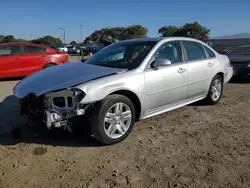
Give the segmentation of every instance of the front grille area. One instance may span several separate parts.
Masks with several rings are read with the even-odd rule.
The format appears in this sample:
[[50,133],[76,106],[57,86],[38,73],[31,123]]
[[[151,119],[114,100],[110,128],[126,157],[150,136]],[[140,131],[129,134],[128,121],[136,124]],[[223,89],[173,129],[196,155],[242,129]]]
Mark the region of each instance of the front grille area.
[[58,107],[62,108],[67,107],[73,107],[73,101],[72,97],[68,97],[70,96],[66,97],[54,97],[53,100],[53,104]]
[[61,107],[62,108],[66,106],[65,100],[64,97],[56,97],[54,98],[53,99],[53,104],[58,107]]

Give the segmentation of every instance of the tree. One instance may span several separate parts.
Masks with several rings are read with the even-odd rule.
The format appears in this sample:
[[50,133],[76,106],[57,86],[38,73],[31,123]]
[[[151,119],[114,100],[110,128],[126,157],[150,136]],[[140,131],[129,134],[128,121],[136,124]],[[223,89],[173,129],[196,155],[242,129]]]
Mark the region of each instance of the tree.
[[163,37],[166,37],[175,36],[177,32],[182,28],[180,27],[175,26],[169,25],[171,26],[165,26],[160,28],[158,31]]
[[48,35],[37,39],[31,40],[32,43],[47,45],[61,45],[62,43],[62,41],[58,38],[56,38]]
[[210,29],[208,29],[205,27],[201,25],[196,21],[197,22],[191,23],[187,23],[184,25],[180,27],[176,26],[166,26],[162,27],[157,31],[164,37],[176,36],[187,37],[191,37],[199,40],[206,41],[208,38],[209,40]]
[[196,21],[197,22],[191,23],[187,23],[183,26],[183,30],[184,34],[188,37],[190,37],[200,40],[205,41],[209,39],[209,35],[211,30],[201,25]]
[[105,28],[98,30],[97,30],[85,39],[85,42],[90,41],[97,42],[108,41],[106,40],[113,42],[119,40],[124,40],[128,39],[145,37],[147,36],[147,32],[148,32],[147,28],[144,27],[140,25],[132,25],[134,26],[125,27],[121,27]]
[[23,39],[15,39],[16,42],[27,42],[27,40]]
[[92,41],[92,37],[90,36],[89,36],[85,38],[84,43],[90,43]]
[[0,35],[0,42],[1,44],[4,39],[6,37],[4,35]]
[[144,27],[140,25],[133,25],[135,26],[130,26],[124,29],[123,33],[121,33],[123,41],[124,40],[128,39],[139,38],[146,37],[147,35],[148,30]]
[[7,37],[6,35],[2,41],[2,43],[14,42],[15,40],[15,38],[11,35],[7,35]]
[[72,45],[76,45],[78,43],[75,41],[71,41],[70,44]]

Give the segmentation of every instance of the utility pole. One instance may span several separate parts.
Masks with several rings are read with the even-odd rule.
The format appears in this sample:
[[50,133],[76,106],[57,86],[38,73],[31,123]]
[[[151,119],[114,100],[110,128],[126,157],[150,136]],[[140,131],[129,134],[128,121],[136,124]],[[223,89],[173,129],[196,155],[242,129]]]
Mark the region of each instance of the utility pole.
[[80,25],[80,29],[81,37],[81,44],[83,42],[82,39],[82,25]]
[[66,44],[65,39],[65,28],[57,28],[64,31],[63,32],[64,44]]
[[30,42],[32,39],[32,33],[30,33]]

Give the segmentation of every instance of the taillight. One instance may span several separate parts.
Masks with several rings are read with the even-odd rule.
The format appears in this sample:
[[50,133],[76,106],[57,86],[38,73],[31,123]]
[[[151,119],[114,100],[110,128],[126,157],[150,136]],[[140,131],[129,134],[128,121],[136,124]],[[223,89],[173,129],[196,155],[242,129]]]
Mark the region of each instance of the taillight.
[[68,55],[66,55],[64,59],[65,59],[65,63],[66,63],[70,62],[68,60]]

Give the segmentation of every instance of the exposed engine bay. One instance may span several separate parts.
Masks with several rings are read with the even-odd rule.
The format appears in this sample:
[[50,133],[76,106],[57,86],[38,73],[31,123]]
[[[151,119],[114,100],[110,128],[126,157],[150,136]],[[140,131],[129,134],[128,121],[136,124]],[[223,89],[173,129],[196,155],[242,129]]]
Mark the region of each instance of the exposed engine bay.
[[21,115],[28,115],[32,120],[39,121],[44,123],[48,129],[55,128],[62,128],[67,131],[72,132],[71,125],[69,119],[76,116],[84,115],[86,111],[93,103],[89,104],[80,104],[81,100],[84,98],[85,94],[84,92],[78,89],[66,89],[58,91],[47,93],[37,97],[35,94],[31,93],[25,97],[20,101],[21,105]]

